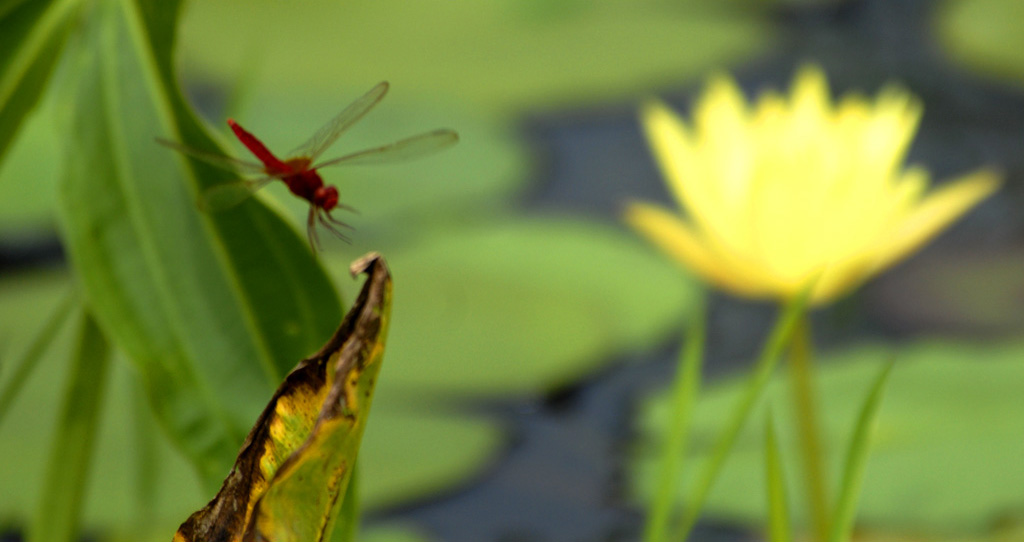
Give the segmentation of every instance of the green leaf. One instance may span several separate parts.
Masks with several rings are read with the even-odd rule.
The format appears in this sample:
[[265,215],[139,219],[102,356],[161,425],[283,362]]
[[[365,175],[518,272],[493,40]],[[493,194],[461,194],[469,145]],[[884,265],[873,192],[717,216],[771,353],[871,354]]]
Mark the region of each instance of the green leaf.
[[41,96],[69,34],[73,27],[81,10],[81,0],[43,0],[19,1],[9,0],[0,6],[0,60],[0,164],[4,157],[21,124],[32,110]]
[[52,444],[43,492],[28,532],[28,542],[70,542],[78,538],[78,528],[97,430],[101,404],[107,380],[109,351],[107,343],[91,317],[84,315],[82,322],[61,411]]
[[888,363],[883,368],[867,394],[857,420],[847,452],[833,518],[832,530],[828,539],[832,542],[847,542],[851,539],[857,505],[861,492],[867,458],[871,442],[871,434],[880,404],[885,384],[893,367],[893,363]]
[[789,542],[793,541],[789,520],[789,514],[785,476],[776,435],[772,416],[770,412],[765,415],[765,445],[764,449],[765,465],[766,494],[768,505],[768,542]]
[[[195,472],[164,435],[151,410],[148,398],[141,397],[137,372],[123,356],[115,356],[103,395],[102,415],[90,469],[90,480],[83,501],[80,532],[101,533],[115,541],[148,542],[156,532],[158,542],[165,542],[184,517],[210,499],[201,491]],[[68,378],[68,360],[75,358],[77,325],[64,325],[47,337],[47,348],[29,375],[17,384],[18,396],[9,405],[0,429],[0,479],[4,487],[17,487],[20,491],[4,492],[0,509],[0,525],[28,525],[40,501],[48,466],[46,450],[51,447],[65,398],[63,382]],[[0,280],[0,377],[0,388],[13,389],[12,380],[18,376],[8,362],[27,351],[72,285],[68,275],[64,270],[5,274]],[[147,436],[137,435],[136,427],[148,428]],[[72,306],[69,316],[74,316],[81,311]],[[142,449],[138,443],[151,439]]]
[[234,466],[217,495],[207,506],[191,515],[180,527],[173,538],[177,542],[264,540],[276,542],[322,542],[329,538],[356,462],[383,356],[390,314],[392,285],[389,271],[380,255],[372,253],[352,264],[353,274],[365,273],[367,277],[357,301],[336,332],[318,352],[303,360],[288,374],[263,411],[243,445]]
[[47,96],[41,98],[35,112],[26,119],[13,142],[0,167],[0,234],[13,243],[40,242],[44,235],[53,235],[56,228],[57,185],[60,172],[60,162],[64,155],[59,150],[58,126],[56,110],[61,107],[54,98],[58,95],[59,85],[50,84],[47,90]]
[[360,525],[361,501],[361,490],[359,481],[360,477],[360,468],[358,463],[353,466],[348,484],[331,539],[336,542],[355,542]]
[[102,329],[135,362],[163,426],[211,485],[228,471],[238,446],[265,398],[293,363],[317,348],[340,316],[340,307],[330,282],[295,230],[258,201],[250,201],[229,212],[210,215],[199,213],[194,201],[201,188],[225,180],[230,175],[188,163],[154,141],[156,135],[180,140],[199,148],[212,147],[173,85],[170,55],[178,7],[176,2],[134,2],[130,0],[98,0],[91,7],[69,80],[72,114],[67,128],[67,174],[61,185],[60,212],[66,245],[88,302]]

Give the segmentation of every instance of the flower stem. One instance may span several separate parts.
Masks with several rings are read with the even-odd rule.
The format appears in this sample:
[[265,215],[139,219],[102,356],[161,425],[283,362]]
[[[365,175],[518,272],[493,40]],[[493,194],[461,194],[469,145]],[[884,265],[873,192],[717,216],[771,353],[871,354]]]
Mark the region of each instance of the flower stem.
[[687,450],[687,444],[693,409],[700,385],[706,329],[706,315],[702,301],[686,337],[684,347],[680,356],[676,376],[670,392],[671,406],[670,425],[665,428],[665,443],[661,454],[656,492],[649,507],[643,535],[643,542],[668,542],[668,535],[673,509],[677,505],[676,498],[683,460]]
[[796,418],[806,498],[815,540],[823,542],[829,537],[829,510],[823,460],[823,452],[817,417],[817,402],[814,390],[813,356],[809,322],[805,314],[798,323],[790,344],[790,361],[791,391],[796,413]]
[[726,423],[717,437],[712,449],[711,456],[704,464],[698,476],[696,485],[689,491],[686,508],[670,539],[676,541],[685,541],[694,526],[713,485],[716,480],[744,425],[769,381],[787,346],[792,344],[794,330],[803,317],[811,289],[807,289],[798,296],[787,303],[779,317]]

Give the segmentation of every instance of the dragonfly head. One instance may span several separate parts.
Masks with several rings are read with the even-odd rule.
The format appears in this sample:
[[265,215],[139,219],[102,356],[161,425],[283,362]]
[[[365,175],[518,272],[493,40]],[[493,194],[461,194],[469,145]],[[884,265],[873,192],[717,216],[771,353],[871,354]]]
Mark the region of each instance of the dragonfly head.
[[338,205],[338,191],[334,186],[326,185],[316,189],[313,196],[313,202],[317,207],[329,212]]

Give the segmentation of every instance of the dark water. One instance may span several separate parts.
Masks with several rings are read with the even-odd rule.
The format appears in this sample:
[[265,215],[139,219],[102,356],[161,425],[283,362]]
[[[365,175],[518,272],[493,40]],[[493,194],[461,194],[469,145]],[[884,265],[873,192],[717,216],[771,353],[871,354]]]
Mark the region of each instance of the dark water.
[[[949,178],[988,164],[1000,164],[1007,176],[1004,189],[916,256],[868,285],[860,295],[815,315],[816,343],[824,348],[877,338],[896,342],[931,332],[969,336],[1020,331],[1014,322],[979,323],[968,314],[938,322],[931,317],[937,309],[900,295],[922,269],[951,262],[1002,262],[1024,245],[1021,181],[1024,170],[1024,92],[985,81],[948,62],[937,45],[930,20],[939,3],[925,0],[862,0],[825,7],[779,8],[771,13],[784,34],[782,47],[733,71],[748,93],[763,87],[788,88],[797,66],[811,61],[824,67],[835,95],[856,89],[872,96],[885,82],[901,81],[925,102],[925,117],[908,159],[926,165],[937,179]],[[631,414],[636,399],[669,379],[679,343],[669,343],[647,358],[612,360],[610,368],[571,387],[513,401],[478,406],[509,430],[511,445],[488,472],[443,496],[370,514],[369,523],[402,519],[447,542],[563,542],[636,539],[643,515],[625,503],[624,453],[631,434]],[[566,210],[614,222],[625,199],[671,202],[637,127],[634,103],[610,107],[549,113],[524,120],[523,129],[545,165],[523,205],[528,210]],[[706,375],[713,377],[742,367],[758,350],[774,316],[774,308],[717,295],[711,301]],[[36,239],[0,247],[0,268],[52,262],[60,258],[59,245],[52,239]],[[737,528],[706,523],[699,527],[692,540],[744,540],[752,536]],[[699,85],[664,97],[685,114]],[[0,535],[2,542],[18,540],[13,534]]]

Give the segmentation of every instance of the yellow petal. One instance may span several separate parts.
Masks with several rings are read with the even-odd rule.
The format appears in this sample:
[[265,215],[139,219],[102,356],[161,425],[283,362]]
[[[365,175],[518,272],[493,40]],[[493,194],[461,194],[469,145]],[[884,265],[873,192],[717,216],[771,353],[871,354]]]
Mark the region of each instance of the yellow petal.
[[1000,176],[991,170],[981,170],[939,188],[929,194],[904,218],[886,244],[877,255],[872,271],[876,272],[891,265],[936,235],[952,222],[998,189],[1000,185]]
[[737,267],[722,260],[685,221],[673,213],[660,207],[641,203],[632,203],[627,206],[624,217],[627,223],[680,263],[701,275],[707,280],[736,293],[754,297],[763,297],[771,292],[763,283],[750,276],[741,276],[737,271]]
[[691,219],[705,231],[715,232],[717,238],[727,237],[730,223],[715,177],[702,166],[708,158],[699,154],[683,120],[661,101],[651,100],[644,104],[641,111],[641,117],[644,130],[655,157],[675,198]]
[[699,175],[695,168],[697,158],[685,122],[663,103],[657,100],[650,100],[641,107],[641,121],[650,146],[670,189],[680,205],[689,209],[700,209],[705,202],[707,196],[701,192],[699,187],[692,187],[693,179]]
[[793,127],[801,137],[806,136],[812,139],[821,133],[820,126],[830,115],[831,99],[826,76],[818,66],[808,65],[801,68],[795,78],[791,92],[792,96],[791,101]]
[[819,305],[830,302],[861,284],[870,274],[870,265],[862,259],[846,265],[835,265],[826,270],[815,284],[809,301],[811,305]]

